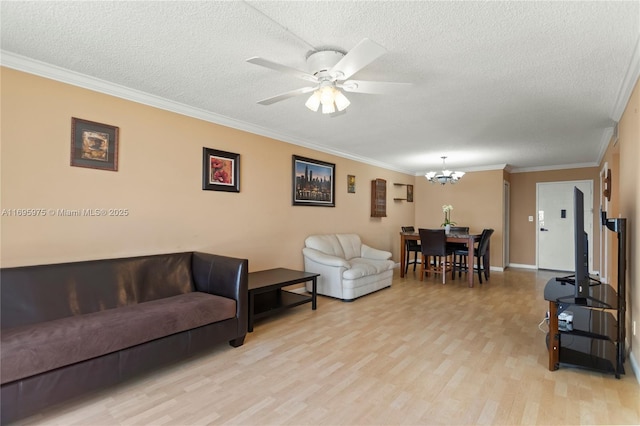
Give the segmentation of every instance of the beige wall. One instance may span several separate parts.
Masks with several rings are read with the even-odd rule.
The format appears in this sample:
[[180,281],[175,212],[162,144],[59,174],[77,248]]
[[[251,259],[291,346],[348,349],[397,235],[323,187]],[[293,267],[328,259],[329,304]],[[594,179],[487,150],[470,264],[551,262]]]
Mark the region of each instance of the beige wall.
[[[636,365],[640,367],[640,248],[640,170],[640,79],[636,85],[631,97],[619,122],[619,158],[619,179],[615,186],[619,186],[619,198],[618,202],[620,217],[627,217],[627,302],[628,306],[627,313],[630,314],[626,325],[631,326],[635,320],[637,328],[636,336],[632,335],[631,327],[627,328],[627,336],[630,336],[630,349]],[[614,154],[614,165],[616,159]]]
[[[536,266],[536,227],[537,223],[536,198],[536,184],[540,182],[572,181],[577,180],[592,180],[594,192],[594,212],[599,212],[599,169],[595,167],[588,168],[568,169],[548,171],[516,173],[511,173],[510,210],[510,263],[514,264]],[[597,270],[599,266],[599,243],[598,220],[594,217],[593,248],[593,269]],[[529,216],[535,217],[533,222],[528,221]]]
[[471,172],[467,173],[461,181],[455,185],[435,185],[420,176],[416,180],[416,208],[415,212],[416,227],[430,228],[439,227],[445,218],[442,209],[443,204],[453,205],[451,220],[460,226],[469,226],[471,232],[480,232],[485,228],[494,228],[494,233],[491,239],[491,265],[497,267],[503,267],[502,245],[503,241],[503,170],[491,170],[493,171]]
[[[251,271],[275,267],[301,268],[304,238],[313,233],[357,232],[368,245],[392,251],[395,260],[399,261],[399,231],[401,226],[415,221],[413,203],[393,202],[394,182],[413,183],[414,177],[300,147],[5,68],[1,68],[2,108],[1,153],[1,207],[5,209],[28,208],[63,209],[101,208],[126,208],[131,213],[126,217],[1,217],[1,259],[3,267],[181,251],[199,250],[249,259]],[[113,172],[69,166],[71,116],[120,127],[119,171]],[[291,206],[292,154],[336,163],[336,208]],[[203,146],[240,154],[240,194],[201,190]],[[370,180],[380,177],[388,181],[388,218],[370,218]],[[347,174],[356,175],[356,194],[347,194]]]

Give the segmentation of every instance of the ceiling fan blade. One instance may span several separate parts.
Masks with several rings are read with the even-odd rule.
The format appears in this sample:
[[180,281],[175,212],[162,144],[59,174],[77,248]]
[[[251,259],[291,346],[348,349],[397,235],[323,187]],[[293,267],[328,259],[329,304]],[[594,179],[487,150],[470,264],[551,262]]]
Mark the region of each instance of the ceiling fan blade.
[[305,87],[302,88],[283,93],[275,96],[258,101],[257,103],[263,105],[268,105],[290,98],[307,93],[314,91],[317,87]]
[[363,68],[382,55],[387,51],[384,47],[366,38],[365,38],[345,55],[330,71],[331,74],[338,71],[344,75],[338,78],[340,80],[345,80],[356,73]]
[[294,76],[301,79],[315,83],[318,82],[317,78],[311,74],[305,72],[294,68],[270,61],[260,57],[252,57],[246,60],[246,61],[250,63],[268,68],[277,71]]
[[379,94],[398,94],[408,89],[413,85],[409,83],[385,82],[371,81],[349,80],[341,84],[336,85],[347,92],[356,93]]

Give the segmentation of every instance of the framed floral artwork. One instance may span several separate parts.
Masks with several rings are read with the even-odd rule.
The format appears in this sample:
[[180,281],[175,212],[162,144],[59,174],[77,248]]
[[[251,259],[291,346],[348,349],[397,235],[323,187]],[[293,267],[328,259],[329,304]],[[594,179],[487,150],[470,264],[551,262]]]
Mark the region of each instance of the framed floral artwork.
[[240,155],[235,153],[212,149],[203,147],[203,180],[202,189],[207,190],[233,192],[240,192],[239,172],[240,164]]
[[114,126],[81,119],[72,117],[71,146],[71,166],[90,168],[113,171],[118,171],[118,144],[119,128]]

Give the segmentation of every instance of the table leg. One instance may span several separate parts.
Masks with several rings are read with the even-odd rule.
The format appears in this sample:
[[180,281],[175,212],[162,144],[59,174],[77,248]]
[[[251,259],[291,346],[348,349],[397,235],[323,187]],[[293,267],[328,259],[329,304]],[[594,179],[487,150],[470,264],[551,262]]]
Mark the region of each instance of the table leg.
[[400,242],[400,261],[401,259],[400,265],[401,269],[400,270],[400,278],[404,277],[406,259],[405,258],[405,246],[406,242],[405,237],[402,233],[401,235]]
[[549,354],[548,365],[549,370],[552,371],[559,369],[559,357],[560,337],[558,329],[557,302],[549,301],[549,335],[548,350]]
[[317,277],[314,277],[312,280],[312,310],[316,310],[317,306]]
[[475,244],[474,237],[470,236],[467,243],[468,247],[468,260],[467,258],[468,266],[468,271],[467,275],[468,279],[468,285],[470,288],[474,287],[474,274]]
[[249,301],[248,310],[248,332],[252,332],[253,330],[254,319],[255,301],[255,295],[253,292],[249,292],[249,298],[248,296]]

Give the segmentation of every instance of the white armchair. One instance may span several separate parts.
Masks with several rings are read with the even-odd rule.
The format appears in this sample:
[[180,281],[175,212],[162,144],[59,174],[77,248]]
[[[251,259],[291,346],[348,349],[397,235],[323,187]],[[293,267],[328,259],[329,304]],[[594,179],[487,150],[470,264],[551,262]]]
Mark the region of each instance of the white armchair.
[[[317,281],[317,290],[318,294],[334,297],[347,301],[352,301],[357,298],[375,291],[391,286],[395,263],[389,259],[393,256],[390,252],[376,249],[363,244],[358,234],[328,234],[309,236],[305,241],[303,251],[305,271],[321,274]],[[307,282],[307,289],[311,291],[311,284]]]

